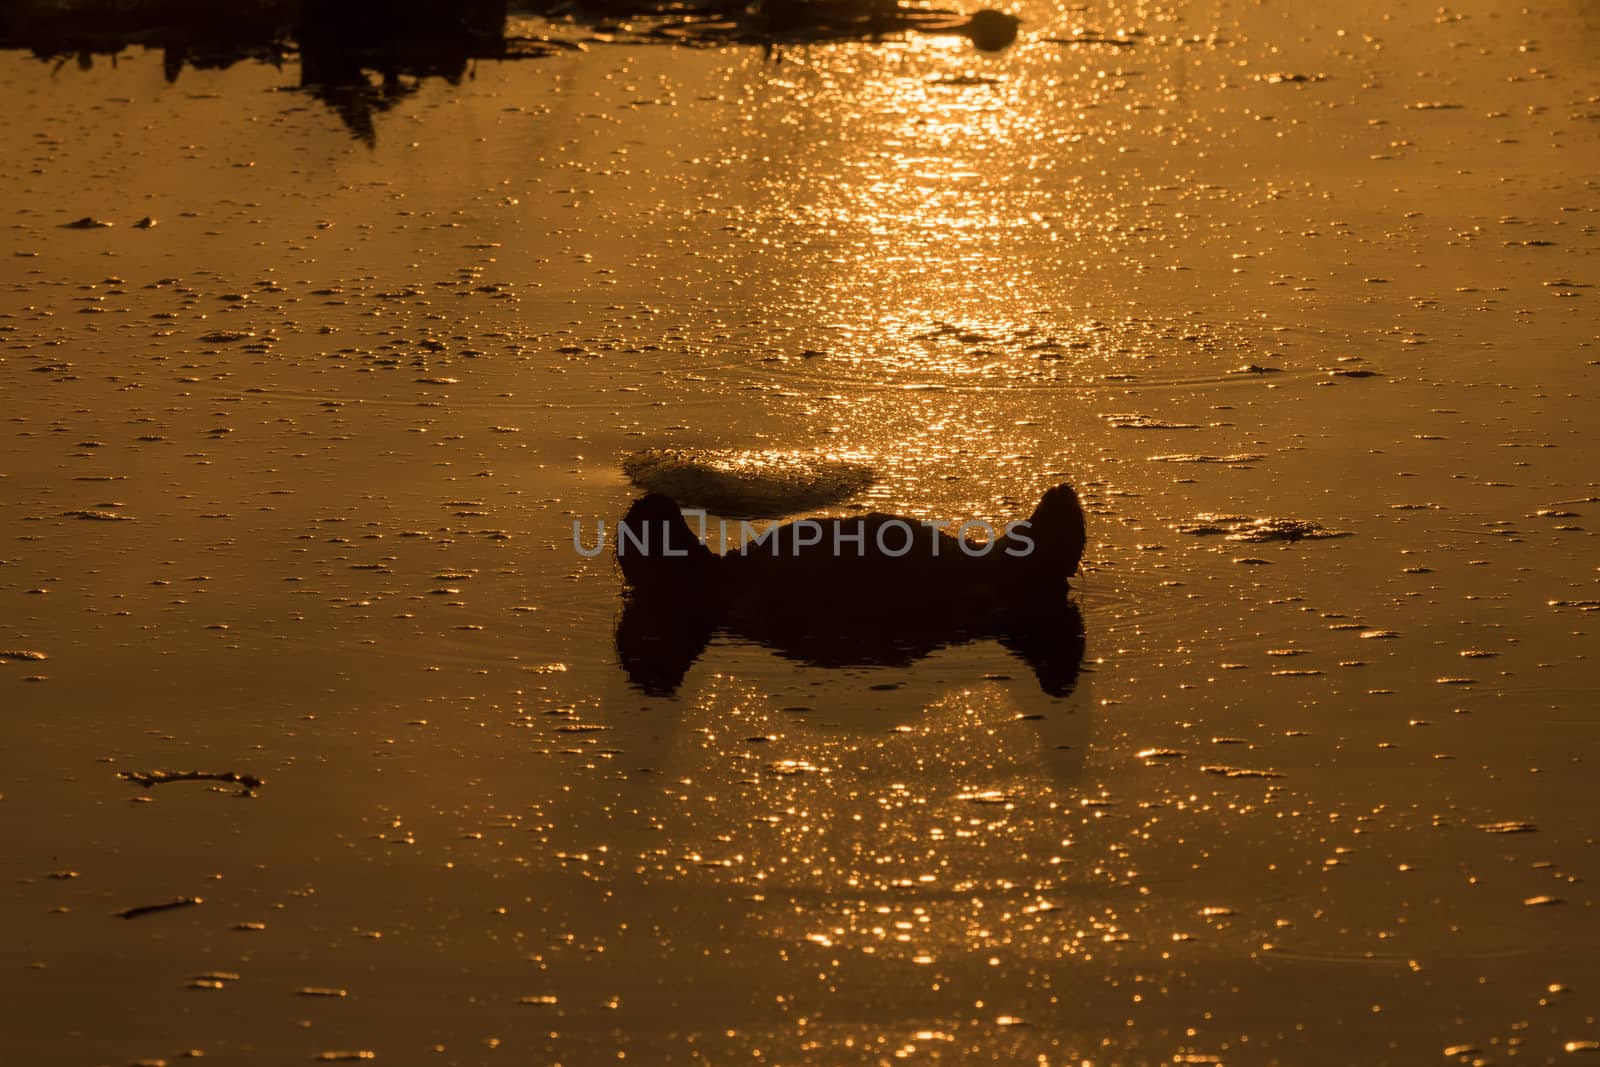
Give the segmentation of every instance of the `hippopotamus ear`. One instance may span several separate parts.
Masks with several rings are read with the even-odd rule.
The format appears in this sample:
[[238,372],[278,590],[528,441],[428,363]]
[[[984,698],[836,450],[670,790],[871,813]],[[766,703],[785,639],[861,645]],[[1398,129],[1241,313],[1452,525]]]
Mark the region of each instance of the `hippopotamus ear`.
[[1077,572],[1086,543],[1085,519],[1077,494],[1070,485],[1062,484],[1047,491],[1027,521],[1009,524],[1001,543],[1005,556],[1015,558],[1017,566],[1036,580],[1052,582],[1063,581]]
[[671,524],[681,524],[687,528],[681,509],[674,499],[662,493],[650,493],[632,502],[620,524],[639,526],[644,523],[657,522],[665,522]]
[[618,526],[615,548],[616,558],[629,584],[648,585],[695,578],[713,557],[686,521],[678,504],[671,498],[662,494],[652,493],[638,499],[630,507]]
[[1081,503],[1075,491],[1069,484],[1063,483],[1052,488],[1045,493],[1029,520],[1031,534],[1038,544],[1041,560],[1047,562],[1051,571],[1067,578],[1077,573],[1086,543],[1086,525]]

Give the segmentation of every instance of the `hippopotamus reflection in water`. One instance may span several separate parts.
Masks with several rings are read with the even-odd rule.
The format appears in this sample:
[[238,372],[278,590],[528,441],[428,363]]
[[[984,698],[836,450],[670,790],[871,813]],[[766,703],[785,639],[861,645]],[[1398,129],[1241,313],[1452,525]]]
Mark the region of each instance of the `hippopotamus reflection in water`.
[[1008,524],[1004,533],[981,545],[963,541],[928,523],[881,514],[789,523],[722,555],[702,543],[673,499],[654,492],[635,501],[619,525],[615,550],[627,587],[615,637],[619,661],[634,684],[651,695],[672,695],[713,636],[720,632],[765,645],[784,657],[820,667],[906,666],[944,646],[992,638],[1028,664],[1046,694],[1061,697],[1073,689],[1086,646],[1081,614],[1067,598],[1067,579],[1077,571],[1085,543],[1084,516],[1072,487],[1063,484],[1047,491],[1028,520]]

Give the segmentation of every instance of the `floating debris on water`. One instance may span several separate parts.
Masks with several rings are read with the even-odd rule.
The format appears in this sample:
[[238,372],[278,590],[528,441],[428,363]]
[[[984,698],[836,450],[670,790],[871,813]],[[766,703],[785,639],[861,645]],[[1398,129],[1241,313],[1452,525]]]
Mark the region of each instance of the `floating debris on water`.
[[1524,833],[1532,833],[1537,831],[1537,826],[1532,822],[1516,820],[1507,820],[1495,822],[1479,824],[1478,829],[1490,833],[1501,834]]
[[120,514],[111,511],[96,509],[76,509],[61,513],[61,517],[93,521],[132,521],[132,516]]
[[6,650],[0,652],[0,662],[11,660],[40,661],[46,660],[48,657],[45,653],[31,650]]
[[162,785],[168,782],[228,782],[233,785],[242,785],[247,789],[257,789],[266,779],[249,774],[241,774],[236,771],[117,771],[117,777],[124,777],[131,782],[138,782],[148,789],[152,785]]
[[1247,453],[1221,455],[1199,454],[1179,454],[1159,455],[1150,457],[1152,461],[1174,463],[1211,464],[1242,465],[1256,462],[1264,458],[1262,454]]
[[227,983],[239,981],[240,977],[237,973],[214,971],[192,976],[186,984],[186,988],[212,990],[218,990],[226,988]]
[[1224,765],[1204,765],[1200,769],[1205,773],[1231,778],[1279,778],[1283,777],[1281,772],[1257,769],[1241,768]]
[[62,224],[61,228],[84,230],[109,228],[115,225],[111,222],[97,219],[90,216],[85,216],[70,222]]
[[126,919],[132,919],[152,914],[203,904],[203,898],[197,897],[178,897],[163,903],[131,907],[114,913],[117,916]]
[[[934,76],[927,79],[930,85],[945,87],[964,87],[989,86],[1002,84],[1001,79],[990,76],[965,74],[957,75]],[[814,358],[821,353],[809,350],[801,353],[801,358]]]
[[1199,424],[1189,423],[1173,422],[1137,413],[1109,413],[1100,416],[1114,427],[1122,429],[1182,430],[1199,428]]
[[207,780],[240,785],[245,793],[260,787],[265,781],[258,776],[236,772],[168,771],[157,770],[149,772],[120,771],[117,776],[149,788],[161,784],[180,781]]
[[1048,43],[1077,46],[1090,45],[1102,45],[1123,48],[1131,47],[1136,43],[1130,36],[1122,33],[1110,36],[1093,32],[1085,32],[1066,37],[1047,37],[1042,39]]
[[342,988],[332,987],[300,987],[293,990],[296,995],[309,997],[332,998],[343,998],[348,996],[348,991]]
[[804,760],[789,759],[771,762],[765,767],[769,773],[780,776],[793,776],[823,770],[816,765]]
[[1258,80],[1270,84],[1301,83],[1321,82],[1327,79],[1327,74],[1308,74],[1288,72],[1273,72],[1253,76]]

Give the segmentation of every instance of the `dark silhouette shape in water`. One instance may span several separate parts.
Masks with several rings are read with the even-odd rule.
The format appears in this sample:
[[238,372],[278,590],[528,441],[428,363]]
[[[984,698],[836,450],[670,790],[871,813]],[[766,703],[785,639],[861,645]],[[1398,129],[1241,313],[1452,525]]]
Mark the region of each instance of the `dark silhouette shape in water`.
[[1065,697],[1074,687],[1086,647],[1081,613],[1067,597],[1067,578],[1076,572],[1086,543],[1083,511],[1074,490],[1064,484],[1048,491],[1026,523],[1012,523],[983,552],[928,524],[877,513],[855,518],[804,520],[768,530],[762,538],[721,556],[701,542],[673,498],[653,493],[634,501],[618,528],[615,550],[627,586],[616,632],[617,657],[632,683],[650,695],[670,696],[718,632],[760,643],[787,658],[822,667],[907,666],[942,647],[993,638],[1029,665],[1045,694]]
[[[416,92],[429,76],[459,86],[473,58],[504,46],[507,0],[473,0],[442,5],[413,0],[343,0],[337,4],[319,0],[302,0],[297,28],[301,62],[301,87],[331,108],[352,135],[371,147],[376,145],[376,117]],[[367,71],[378,74],[376,84]]]
[[248,58],[281,67],[298,56],[301,88],[335,112],[353,137],[371,146],[376,142],[376,117],[400,103],[432,77],[459,85],[475,60],[536,58],[582,48],[578,42],[538,36],[507,36],[508,0],[229,0],[83,0],[69,5],[43,0],[0,0],[0,48],[26,47],[41,59],[58,59],[57,68],[75,58],[80,69],[89,69],[97,55],[115,60],[128,47],[160,48],[166,81],[175,82],[186,67],[221,69]]
[[0,49],[26,48],[40,59],[91,70],[97,55],[114,63],[126,48],[160,49],[166,81],[175,82],[186,67],[221,70],[246,59],[282,66],[299,58],[302,89],[334,110],[353,137],[371,146],[376,144],[376,120],[435,76],[454,85],[469,77],[477,60],[533,59],[584,49],[584,40],[560,36],[508,35],[508,14],[543,15],[595,33],[587,41],[688,41],[708,44],[759,43],[773,51],[778,45],[847,40],[875,40],[892,33],[915,32],[967,35],[980,50],[998,50],[1016,38],[1017,19],[1001,12],[981,10],[963,22],[957,11],[909,5],[901,0],[565,0],[227,0],[73,0],[0,0]]
[[1009,47],[1017,38],[1020,21],[1015,15],[991,9],[983,9],[973,14],[964,25],[956,27],[952,31],[968,37],[976,48],[982,51],[998,51]]

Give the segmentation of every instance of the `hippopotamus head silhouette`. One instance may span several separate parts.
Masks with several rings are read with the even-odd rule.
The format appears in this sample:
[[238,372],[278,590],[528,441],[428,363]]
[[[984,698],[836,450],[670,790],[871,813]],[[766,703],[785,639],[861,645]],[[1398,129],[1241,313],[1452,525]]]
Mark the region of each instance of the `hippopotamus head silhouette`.
[[634,685],[652,695],[671,695],[714,636],[722,633],[756,642],[792,660],[822,667],[907,666],[941,647],[994,638],[1031,667],[1044,693],[1065,697],[1074,686],[1086,646],[1081,614],[1068,597],[1068,578],[1078,571],[1086,540],[1083,510],[1074,489],[1064,483],[1047,491],[1028,519],[1008,523],[1003,532],[983,543],[960,539],[933,523],[878,513],[856,517],[800,520],[772,528],[721,554],[706,546],[674,499],[654,492],[633,502],[617,529],[615,553],[627,587],[615,637],[619,661]]

